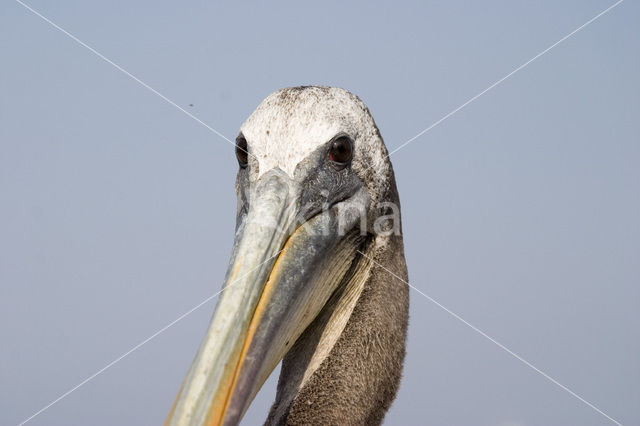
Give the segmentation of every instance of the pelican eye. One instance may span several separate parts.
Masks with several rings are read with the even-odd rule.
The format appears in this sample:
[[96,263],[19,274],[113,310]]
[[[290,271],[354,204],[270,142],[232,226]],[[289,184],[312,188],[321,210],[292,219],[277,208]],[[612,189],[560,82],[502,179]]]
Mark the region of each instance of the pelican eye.
[[248,164],[248,147],[246,139],[242,136],[238,136],[236,140],[235,151],[236,155],[240,168],[246,168]]
[[334,166],[340,169],[344,168],[351,160],[353,155],[353,144],[351,140],[348,136],[337,136],[334,140],[333,140],[329,149],[328,156],[329,160],[333,163]]

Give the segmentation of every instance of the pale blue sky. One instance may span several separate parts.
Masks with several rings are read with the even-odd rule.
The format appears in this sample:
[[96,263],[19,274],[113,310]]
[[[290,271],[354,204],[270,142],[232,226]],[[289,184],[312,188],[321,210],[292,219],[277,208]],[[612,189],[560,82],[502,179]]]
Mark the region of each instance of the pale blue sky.
[[[392,156],[402,203],[410,282],[624,424],[640,424],[640,265],[640,84],[640,5],[627,1]],[[10,0],[0,3],[0,304],[0,425],[18,423],[220,289],[232,241],[235,215],[234,179],[237,166],[231,145],[16,3]],[[244,119],[267,94],[285,85],[316,84],[343,86],[360,96],[371,110],[390,149],[395,148],[609,6],[614,1],[461,1],[301,5],[296,2],[246,5],[199,2],[118,1],[104,2],[33,0],[30,5],[231,139]],[[402,386],[385,424],[492,425],[606,425],[610,421],[413,291],[407,361]],[[32,425],[161,424],[211,317],[215,302],[210,302],[31,421]],[[274,396],[276,374],[272,375],[246,415],[245,425],[262,423]]]

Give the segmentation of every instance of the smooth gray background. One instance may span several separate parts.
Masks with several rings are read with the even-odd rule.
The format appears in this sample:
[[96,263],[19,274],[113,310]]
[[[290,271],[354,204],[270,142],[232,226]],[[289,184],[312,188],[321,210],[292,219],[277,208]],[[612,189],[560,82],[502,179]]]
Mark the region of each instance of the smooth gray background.
[[[640,5],[627,1],[393,156],[402,203],[410,282],[626,425],[640,424],[640,301],[638,256],[640,252],[640,89]],[[11,0],[0,3],[0,424],[15,425],[219,289],[232,243],[235,202],[233,184],[237,165],[231,145]],[[608,1],[452,1],[386,4],[325,2],[315,6],[289,2],[272,5],[211,4],[207,2],[33,1],[33,7],[232,139],[241,123],[267,94],[285,85],[318,84],[344,86],[363,98],[371,110],[391,150],[612,4]],[[418,294],[412,291],[410,331],[404,381],[385,424],[492,425],[604,425],[608,420]],[[161,425],[213,312],[213,300],[34,419],[30,425]],[[245,425],[262,422],[274,395],[276,371],[245,416]]]

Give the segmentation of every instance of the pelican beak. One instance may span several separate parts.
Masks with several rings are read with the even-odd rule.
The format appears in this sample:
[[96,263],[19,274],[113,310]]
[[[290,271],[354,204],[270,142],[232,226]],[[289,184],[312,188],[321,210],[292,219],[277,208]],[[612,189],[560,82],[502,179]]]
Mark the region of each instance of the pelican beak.
[[358,228],[340,236],[339,229],[349,229],[359,219],[351,217],[339,224],[340,208],[346,203],[363,205],[367,202],[361,192],[325,210],[306,213],[300,206],[301,187],[282,173],[267,173],[253,185],[249,206],[239,217],[232,255],[226,276],[226,282],[210,326],[185,379],[166,421],[166,425],[236,425],[267,377],[305,329],[318,314],[351,266],[364,239]]

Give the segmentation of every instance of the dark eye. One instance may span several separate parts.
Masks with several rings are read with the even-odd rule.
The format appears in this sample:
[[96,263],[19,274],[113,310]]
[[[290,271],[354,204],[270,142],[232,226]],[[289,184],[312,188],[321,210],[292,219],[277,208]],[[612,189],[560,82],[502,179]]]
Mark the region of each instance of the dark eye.
[[242,136],[238,136],[236,140],[236,144],[235,151],[238,162],[241,168],[246,168],[248,164],[248,147],[246,139]]
[[342,168],[346,166],[352,158],[353,154],[353,149],[352,142],[350,138],[346,136],[340,136],[335,138],[331,144],[328,155],[329,160],[333,162],[335,166]]

